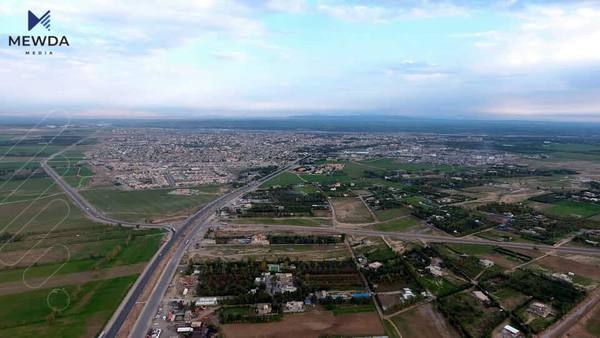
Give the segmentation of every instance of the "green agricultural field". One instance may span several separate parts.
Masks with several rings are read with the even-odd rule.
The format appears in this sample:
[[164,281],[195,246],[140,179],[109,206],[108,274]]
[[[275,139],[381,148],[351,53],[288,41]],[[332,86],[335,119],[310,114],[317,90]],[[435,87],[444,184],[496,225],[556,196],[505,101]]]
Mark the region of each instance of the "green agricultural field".
[[112,267],[119,266],[130,265],[147,261],[151,258],[159,247],[162,237],[162,233],[153,230],[145,233],[148,235],[134,237],[130,239],[109,240],[98,243],[90,243],[86,251],[72,255],[70,260],[67,263],[60,261],[56,263],[42,264],[27,268],[5,269],[0,269],[0,283],[18,281],[24,278],[42,278],[55,274],[59,275],[93,270],[96,271]]
[[83,189],[87,187],[90,183],[93,177],[94,176],[67,176],[69,177],[65,177],[65,181],[71,186],[77,189]]
[[370,312],[375,311],[375,307],[372,302],[367,304],[361,304],[357,305],[353,304],[334,304],[326,305],[324,309],[331,311],[335,316],[348,314],[366,312]]
[[421,285],[432,293],[436,296],[441,296],[449,294],[456,290],[461,285],[456,285],[451,282],[447,279],[442,277],[437,278],[430,275],[426,275],[419,278],[418,280]]
[[589,203],[575,201],[569,200],[564,200],[553,204],[552,206],[543,211],[553,215],[564,217],[579,217],[584,218],[593,216],[600,213],[600,205]]
[[414,217],[410,216],[398,219],[374,225],[375,229],[382,231],[402,231],[418,226],[420,223],[420,221]]
[[595,337],[600,337],[600,310],[597,309],[592,315],[590,319],[588,321],[585,326],[586,331]]
[[503,307],[512,311],[517,308],[528,300],[529,298],[528,296],[518,291],[508,287],[502,287],[490,293]]
[[380,159],[361,162],[359,163],[373,167],[389,170],[401,170],[409,172],[421,172],[429,170],[433,170],[445,173],[459,171],[463,167],[452,165],[438,165],[426,163],[403,163],[393,159],[387,158]]
[[250,315],[254,314],[254,313],[253,309],[249,306],[230,306],[226,307],[221,308],[221,314],[224,315],[228,315],[241,316]]
[[219,186],[213,185],[195,188],[203,193],[197,195],[185,196],[169,194],[172,189],[139,190],[133,191],[123,191],[110,188],[102,188],[86,190],[82,191],[83,196],[93,205],[99,209],[116,218],[131,221],[144,221],[148,222],[153,220],[172,215],[187,214],[191,213],[202,205],[212,200],[218,196]]
[[329,175],[324,175],[304,174],[298,175],[304,180],[310,182],[319,183],[323,185],[333,184],[338,182],[343,183],[347,183],[355,181],[353,178],[342,173],[341,174]]
[[419,196],[412,196],[405,198],[403,201],[408,204],[411,205],[416,205],[425,204],[429,205],[433,204],[427,199],[423,197]]
[[410,209],[406,208],[392,208],[394,209],[379,210],[375,210],[374,212],[379,221],[387,221],[396,218],[408,215],[411,213]]
[[11,146],[0,146],[0,156],[13,157],[37,157],[35,158],[47,157],[65,148],[65,146],[39,144],[41,145],[21,145],[13,147]]
[[299,191],[306,194],[316,193],[320,191],[319,190],[316,186],[306,183],[308,184],[300,184],[295,186],[294,189],[294,190]]
[[[0,171],[5,170],[31,169],[35,169],[40,167],[40,163],[36,160],[28,159],[25,161],[10,161],[11,157],[6,157],[5,156],[4,161],[0,162]],[[1,154],[0,154],[1,157],[3,155]]]
[[0,304],[10,304],[10,306],[3,306],[0,310],[0,337],[24,337],[41,336],[49,338],[57,337],[92,337],[98,335],[137,277],[136,275],[117,278],[91,282],[81,285],[72,285],[57,289],[42,289],[15,294],[0,296]]
[[25,200],[32,200],[37,197],[52,194],[60,193],[61,191],[51,179],[45,177],[43,178],[32,178],[24,180],[20,180],[0,181],[0,205],[5,204],[3,203]]
[[312,226],[331,225],[331,219],[321,218],[238,218],[233,221],[233,223],[240,224],[266,224],[270,225],[277,224],[293,225],[304,226]]
[[498,308],[494,307],[487,307],[473,296],[472,291],[468,290],[463,292],[454,294],[437,300],[441,311],[447,316],[450,317],[450,321],[461,327],[465,331],[472,337],[485,337],[489,336],[496,326],[500,324],[507,315]]
[[0,215],[7,215],[0,220],[0,231],[4,231],[12,233],[20,232],[24,234],[39,232],[46,232],[53,228],[55,231],[73,228],[84,228],[94,224],[92,221],[85,217],[81,210],[76,207],[64,193],[59,193],[54,195],[45,197],[34,201],[28,201],[5,204],[0,205]]
[[[12,268],[3,267],[0,271],[0,286],[9,291],[0,298],[2,304],[11,304],[0,309],[0,337],[28,337],[41,335],[51,337],[92,337],[99,333],[136,278],[135,272],[155,254],[163,238],[162,230],[137,230],[94,223],[85,216],[50,178],[38,173],[36,178],[0,181],[0,233],[3,237],[2,262],[17,264]],[[0,161],[0,170],[5,170],[6,177],[10,176],[11,171],[24,165],[31,169],[39,167],[39,158],[48,156],[66,146],[27,145],[16,147]],[[25,278],[34,284],[53,275],[65,284],[54,289],[42,289],[20,292],[20,281]],[[74,186],[78,186],[76,180],[88,180],[93,173],[84,165],[73,166],[64,173],[67,181]],[[67,168],[67,160],[74,164],[85,158],[79,147],[68,151],[51,163],[60,170]],[[212,199],[218,188],[213,189],[208,188],[202,198]],[[1,146],[0,154],[9,150],[8,146]],[[68,248],[69,258],[65,264],[66,254],[64,247]],[[91,278],[108,278],[85,283]],[[40,257],[40,261],[26,269],[26,267]],[[112,274],[129,276],[114,279]],[[61,309],[53,312],[49,304]]]
[[369,171],[376,172],[380,174],[381,174],[385,171],[379,169],[368,166],[365,165],[359,162],[346,162],[343,171],[347,176],[357,179],[362,178],[365,176],[365,171]]
[[82,189],[87,187],[94,175],[93,171],[85,164],[77,164],[77,160],[72,162],[57,162],[49,163],[55,170],[58,174],[62,176],[69,185],[78,189]]
[[394,326],[389,319],[385,319],[384,321],[383,319],[383,323],[386,335],[391,338],[400,338]]
[[262,188],[270,188],[276,186],[280,186],[284,187],[298,184],[302,184],[304,182],[296,174],[289,172],[282,172],[282,173],[272,178],[260,186]]

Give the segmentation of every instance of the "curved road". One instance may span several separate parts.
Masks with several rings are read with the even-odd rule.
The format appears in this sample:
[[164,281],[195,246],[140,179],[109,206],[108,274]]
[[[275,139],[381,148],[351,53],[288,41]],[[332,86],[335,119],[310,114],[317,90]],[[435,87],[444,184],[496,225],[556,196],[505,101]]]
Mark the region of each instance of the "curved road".
[[[88,217],[97,222],[113,225],[119,225],[131,227],[162,228],[169,230],[171,235],[169,239],[149,263],[107,325],[100,337],[115,337],[124,321],[138,300],[153,274],[159,267],[169,251],[176,246],[176,250],[166,264],[165,268],[153,290],[130,334],[132,338],[144,337],[161,300],[167,289],[178,265],[186,250],[187,244],[195,237],[208,229],[207,221],[218,210],[245,194],[259,187],[262,183],[295,165],[298,160],[255,182],[232,191],[214,200],[201,208],[183,222],[177,232],[173,227],[166,225],[137,223],[118,220],[107,216],[98,211],[73,188],[44,160],[40,164],[46,172],[65,192],[71,199]],[[592,248],[574,247],[558,247],[525,243],[503,242],[497,242],[481,239],[474,239],[410,233],[387,232],[374,230],[336,227],[307,227],[301,226],[256,224],[255,226],[284,230],[305,232],[338,233],[366,236],[381,236],[409,240],[422,240],[428,242],[439,242],[473,244],[482,244],[520,249],[529,249],[550,250],[567,253],[592,254],[600,254],[600,250]]]
[[82,211],[91,219],[96,222],[111,225],[120,225],[128,227],[160,228],[165,228],[165,225],[157,224],[138,223],[125,221],[112,218],[105,215],[94,208],[77,190],[73,188],[64,180],[62,176],[55,171],[51,166],[47,164],[48,159],[47,159],[40,162],[43,169],[61,188]]
[[130,292],[130,296],[126,299],[100,336],[105,337],[116,337],[119,330],[145,288],[153,273],[160,265],[171,248],[176,247],[175,253],[170,258],[143,309],[130,333],[130,337],[145,337],[149,325],[157,310],[159,303],[166,291],[189,242],[200,233],[207,230],[209,225],[206,221],[219,209],[235,200],[248,192],[258,188],[261,184],[280,173],[293,167],[300,160],[297,160],[278,170],[248,185],[230,192],[209,203],[185,220],[174,234],[150,263],[148,268],[144,271]]
[[[168,240],[149,263],[110,320],[104,330],[99,337],[115,337],[124,321],[146,287],[153,273],[161,264],[166,254],[175,246],[182,243],[186,243],[199,233],[207,229],[206,221],[219,209],[252,190],[258,188],[261,184],[284,171],[289,169],[298,163],[299,159],[276,171],[246,186],[234,190],[210,202],[198,210],[184,221],[177,231],[169,225],[138,223],[115,219],[105,215],[97,210],[75,189],[70,186],[47,162],[53,158],[58,153],[40,162],[43,169],[62,189],[77,206],[93,221],[110,225],[119,225],[129,227],[156,228],[163,228],[171,232]],[[178,264],[185,251],[186,244],[178,246],[175,253],[169,261],[130,335],[134,337],[144,337],[147,330],[146,326],[153,317],[155,309],[166,290]],[[198,223],[201,225],[190,232],[189,228]]]

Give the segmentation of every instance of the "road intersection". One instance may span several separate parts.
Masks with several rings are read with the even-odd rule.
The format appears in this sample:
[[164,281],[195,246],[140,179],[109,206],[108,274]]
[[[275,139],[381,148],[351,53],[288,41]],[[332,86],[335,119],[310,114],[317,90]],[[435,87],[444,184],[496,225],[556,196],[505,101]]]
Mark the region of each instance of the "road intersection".
[[[191,240],[201,235],[208,230],[211,219],[219,209],[230,204],[245,194],[258,188],[262,183],[295,165],[298,161],[288,164],[275,172],[243,187],[234,190],[212,201],[198,210],[177,227],[161,224],[132,223],[115,219],[105,215],[97,210],[59,175],[45,160],[41,163],[44,170],[65,192],[71,199],[90,219],[104,224],[148,228],[163,228],[169,231],[169,237],[152,259],[144,270],[106,326],[100,337],[116,337],[125,321],[153,277],[160,275],[128,336],[136,338],[144,337],[177,268]],[[477,238],[445,236],[416,233],[391,232],[343,227],[281,225],[247,224],[248,227],[262,227],[267,230],[275,229],[296,232],[329,233],[363,236],[384,236],[397,239],[428,242],[436,242],[489,245],[517,249],[552,250],[556,252],[578,254],[588,254],[600,255],[600,250],[594,248],[554,246],[528,243],[506,242],[499,242]],[[157,270],[162,267],[162,271]]]

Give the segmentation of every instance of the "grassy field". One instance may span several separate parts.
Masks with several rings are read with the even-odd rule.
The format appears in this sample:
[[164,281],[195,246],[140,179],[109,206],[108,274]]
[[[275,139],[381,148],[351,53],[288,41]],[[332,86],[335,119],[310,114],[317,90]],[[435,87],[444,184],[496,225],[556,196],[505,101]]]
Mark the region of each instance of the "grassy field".
[[387,336],[391,338],[400,338],[400,335],[399,337],[398,333],[389,319],[387,319],[383,321],[384,328]]
[[336,161],[335,163],[344,163],[344,169],[327,175],[303,174],[299,175],[304,181],[318,183],[322,185],[327,185],[337,183],[354,183],[356,189],[374,184],[397,187],[402,186],[402,183],[388,181],[381,178],[374,177],[370,177],[367,175],[367,171],[377,173],[381,175],[385,173],[385,169],[372,166],[361,162],[343,161]]
[[565,200],[552,204],[552,206],[543,211],[553,215],[565,217],[579,217],[584,218],[593,216],[600,213],[600,205],[589,203],[568,200]]
[[344,174],[336,175],[319,175],[305,174],[301,174],[300,177],[304,180],[310,182],[314,182],[319,183],[323,185],[333,184],[338,182],[343,183],[347,183],[355,181],[353,178]]
[[221,313],[225,315],[238,315],[243,316],[248,315],[252,315],[254,314],[254,310],[249,306],[228,306],[222,308]]
[[146,235],[129,238],[113,240],[109,240],[98,243],[91,243],[86,247],[87,251],[72,255],[69,261],[63,264],[62,260],[55,263],[41,264],[26,268],[0,269],[0,283],[18,281],[24,278],[40,278],[49,276],[56,271],[56,274],[66,274],[93,270],[98,271],[102,269],[118,266],[129,265],[147,261],[152,257],[159,246],[161,241],[162,235],[159,231],[149,231]]
[[596,337],[600,337],[600,308],[597,307],[596,311],[592,314],[591,318],[588,321],[585,326],[586,331],[590,334]]
[[401,170],[409,172],[421,172],[431,170],[442,172],[452,172],[460,170],[462,168],[460,166],[450,165],[439,165],[424,163],[403,163],[393,159],[387,158],[373,160],[360,162],[362,164],[382,169],[391,170]]
[[298,184],[302,184],[303,182],[296,174],[289,172],[282,172],[282,173],[264,183],[259,187],[264,188],[270,188],[276,186],[289,186]]
[[189,214],[204,204],[217,197],[219,186],[213,185],[195,188],[193,188],[201,191],[201,194],[189,196],[173,195],[168,193],[173,189],[137,190],[139,191],[122,191],[111,188],[101,188],[97,189],[83,190],[82,193],[87,200],[96,207],[114,217],[130,221],[144,221],[148,222],[166,216],[178,214]]
[[38,158],[47,157],[65,148],[65,146],[55,145],[24,145],[15,147],[7,146],[0,146],[0,156],[13,157],[33,157]]
[[31,178],[26,180],[22,180],[0,181],[0,205],[17,201],[32,201],[38,197],[45,196],[52,194],[60,193],[61,191],[50,178]]
[[4,231],[12,233],[18,233],[45,232],[52,229],[57,230],[62,230],[70,228],[83,228],[95,224],[85,217],[83,213],[76,207],[64,193],[57,194],[36,200],[30,200],[0,205],[0,215],[7,215],[0,220],[0,231]]
[[378,210],[374,211],[375,214],[379,221],[386,221],[403,216],[409,215],[411,211],[407,208],[392,208],[394,209]]
[[67,183],[72,186],[79,189],[85,188],[90,182],[94,175],[93,171],[85,164],[81,164],[77,162],[81,160],[77,158],[69,158],[68,160],[60,161],[49,161],[48,163],[54,168],[56,172],[64,178]]
[[375,311],[375,306],[371,303],[366,304],[355,305],[351,304],[333,304],[326,306],[326,309],[332,312],[336,316],[354,313],[367,312]]
[[419,282],[428,290],[437,296],[446,295],[456,290],[459,285],[456,285],[445,278],[441,277],[434,277],[430,275],[426,275],[420,278],[419,277]]
[[66,286],[59,289],[42,289],[16,294],[0,296],[0,304],[12,304],[0,308],[0,337],[22,337],[43,336],[48,338],[57,337],[92,337],[98,334],[137,277],[136,275],[111,279],[91,282],[81,285]]
[[303,183],[303,184],[296,185],[294,188],[294,190],[299,191],[306,194],[315,193],[319,191],[319,189],[315,186],[311,184],[307,183]]
[[[98,224],[89,220],[51,180],[42,173],[38,173],[35,178],[23,179],[27,172],[18,179],[0,181],[0,235],[3,235],[1,257],[3,264],[0,273],[0,286],[9,291],[0,297],[1,304],[11,304],[0,309],[0,337],[29,337],[33,336],[62,337],[92,337],[97,335],[136,278],[141,265],[153,256],[162,240],[163,232],[159,230],[136,230]],[[39,160],[65,147],[61,146],[30,145],[15,147],[8,155],[0,160],[0,168],[6,172],[5,178],[10,178],[11,171],[24,166],[33,169],[39,167]],[[67,169],[67,162],[75,163],[84,159],[82,149],[78,148],[66,152],[51,162],[72,186],[84,186],[93,173],[83,164]],[[52,276],[59,279],[51,279],[58,289],[31,289],[18,287],[23,278],[34,284]],[[0,156],[9,149],[3,146],[0,150]],[[58,309],[53,311],[51,305]]]
[[505,287],[497,290],[491,293],[493,297],[495,297],[498,302],[505,308],[509,310],[513,310],[515,309],[528,300],[528,296],[511,288]]

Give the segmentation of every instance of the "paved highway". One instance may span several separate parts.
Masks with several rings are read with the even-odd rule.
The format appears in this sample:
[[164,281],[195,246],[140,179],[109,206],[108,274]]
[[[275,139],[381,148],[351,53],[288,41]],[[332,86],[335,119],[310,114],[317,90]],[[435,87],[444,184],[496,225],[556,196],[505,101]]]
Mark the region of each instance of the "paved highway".
[[63,179],[61,175],[56,172],[47,162],[51,158],[41,161],[41,165],[44,170],[65,192],[70,198],[89,218],[96,222],[112,225],[120,225],[128,227],[160,228],[164,228],[166,225],[156,224],[136,223],[115,219],[107,216],[95,209],[86,199],[81,196],[77,190],[73,188]]
[[[295,162],[251,184],[233,191],[220,197],[201,208],[182,223],[177,232],[171,227],[163,225],[127,222],[109,217],[98,211],[61,177],[45,160],[41,162],[42,167],[46,172],[65,192],[72,200],[89,218],[100,223],[133,227],[149,227],[156,228],[161,227],[167,229],[171,232],[171,236],[147,266],[101,335],[103,337],[115,337],[123,322],[138,300],[153,274],[171,249],[176,246],[175,252],[171,257],[166,266],[130,334],[132,338],[144,337],[155,314],[159,304],[169,285],[178,265],[186,250],[188,241],[206,231],[208,227],[207,220],[220,208],[230,203],[244,194],[255,189],[265,181],[295,165]],[[439,242],[473,244],[481,244],[518,249],[526,249],[553,250],[557,252],[580,254],[600,254],[600,250],[592,248],[576,247],[558,247],[528,243],[500,242],[471,238],[461,238],[433,235],[408,233],[386,232],[374,230],[337,227],[308,227],[300,226],[255,224],[266,228],[302,232],[341,233],[364,236],[384,236],[407,240],[422,240],[426,242]]]
[[294,162],[259,180],[222,196],[203,207],[184,221],[177,231],[161,249],[159,255],[149,263],[149,267],[140,277],[130,293],[130,297],[126,298],[121,306],[105,330],[103,337],[115,337],[123,322],[138,300],[153,273],[161,263],[167,252],[176,246],[175,253],[171,256],[143,309],[130,333],[130,337],[138,338],[145,337],[150,324],[156,313],[161,300],[169,285],[189,242],[198,235],[202,235],[208,228],[207,220],[219,209],[237,199],[248,192],[257,188],[265,181],[294,166],[298,161]]
[[294,232],[312,232],[342,234],[348,234],[362,236],[371,236],[376,237],[383,236],[405,240],[421,240],[427,242],[437,242],[467,244],[477,244],[494,246],[517,249],[530,249],[549,250],[566,253],[577,254],[595,254],[600,255],[600,250],[595,248],[577,247],[558,247],[547,245],[529,243],[507,242],[500,242],[482,239],[421,234],[413,233],[391,232],[363,229],[357,229],[342,227],[297,226],[295,225],[284,225],[244,224],[245,227],[255,226],[270,229],[284,230]]
[[541,338],[555,338],[568,337],[569,330],[582,321],[595,307],[600,301],[600,290],[596,290],[593,294],[575,307],[565,316],[558,321],[539,336]]

